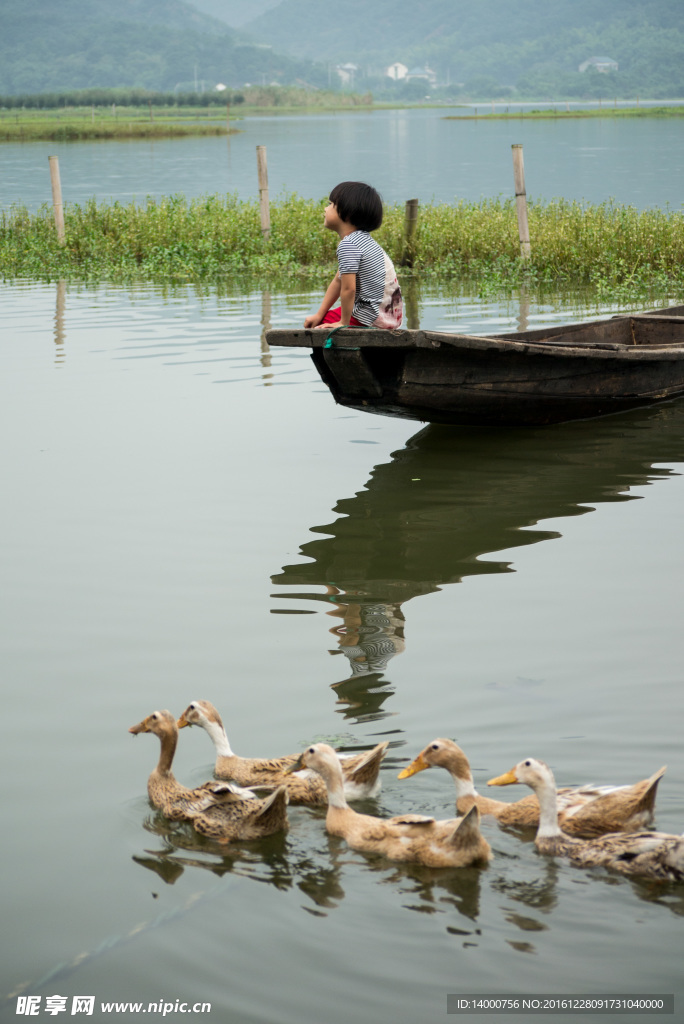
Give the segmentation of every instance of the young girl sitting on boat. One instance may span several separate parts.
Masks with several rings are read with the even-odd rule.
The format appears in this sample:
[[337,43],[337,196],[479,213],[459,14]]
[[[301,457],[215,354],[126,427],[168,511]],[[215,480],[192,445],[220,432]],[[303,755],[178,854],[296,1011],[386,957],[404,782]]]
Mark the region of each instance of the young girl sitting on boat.
[[[369,233],[381,226],[383,215],[382,200],[377,191],[363,182],[342,182],[334,187],[329,196],[330,201],[324,212],[325,227],[338,233],[340,241],[337,247],[338,271],[328,288],[317,312],[305,318],[304,328],[326,327],[332,325],[394,329],[402,324],[402,296],[392,261]],[[332,308],[339,298],[340,306]]]

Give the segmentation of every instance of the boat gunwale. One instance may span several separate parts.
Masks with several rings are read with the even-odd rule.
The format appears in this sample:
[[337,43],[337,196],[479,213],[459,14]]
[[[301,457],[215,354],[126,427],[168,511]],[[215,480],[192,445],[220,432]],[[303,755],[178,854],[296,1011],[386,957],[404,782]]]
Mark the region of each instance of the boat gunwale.
[[672,306],[635,313],[619,314],[597,320],[582,321],[517,332],[475,335],[415,329],[399,328],[391,331],[365,327],[338,328],[328,332],[323,328],[272,329],[264,334],[268,344],[284,347],[320,348],[352,351],[372,348],[433,350],[445,345],[455,349],[470,350],[487,350],[553,357],[629,361],[672,361],[684,357],[684,338],[679,342],[641,344],[634,341],[628,343],[601,339],[576,342],[578,336],[583,336],[623,321],[631,325],[636,321],[684,326],[684,306]]
[[[354,351],[367,348],[410,349],[434,350],[444,345],[454,349],[509,352],[558,358],[611,359],[622,361],[676,360],[684,357],[684,342],[642,345],[598,341],[592,344],[573,345],[572,341],[564,342],[539,340],[514,340],[519,336],[511,334],[510,339],[488,335],[447,334],[442,332],[397,330],[392,338],[386,337],[387,331],[353,328],[335,333],[331,350]],[[303,329],[291,330],[277,329],[266,332],[266,342],[277,347],[325,348],[327,339],[325,333],[316,329]]]

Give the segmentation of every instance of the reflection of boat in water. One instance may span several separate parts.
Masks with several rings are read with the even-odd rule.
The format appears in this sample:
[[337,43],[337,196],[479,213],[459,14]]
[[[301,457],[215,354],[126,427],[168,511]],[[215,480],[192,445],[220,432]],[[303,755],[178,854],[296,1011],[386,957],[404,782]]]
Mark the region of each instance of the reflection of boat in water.
[[[302,562],[285,566],[271,581],[297,590],[279,596],[330,603],[344,622],[336,629],[341,651],[351,653],[352,675],[382,673],[390,657],[403,650],[403,603],[475,574],[511,571],[509,561],[482,558],[493,553],[560,536],[537,525],[545,520],[582,514],[598,503],[630,499],[629,490],[670,474],[670,469],[653,467],[684,460],[684,404],[675,403],[606,419],[573,423],[544,429],[508,431],[429,426],[413,437],[386,463],[375,467],[365,487],[354,496],[340,500],[334,508],[339,517],[332,523],[311,528],[319,536],[300,547]],[[372,645],[364,652],[365,639]]]

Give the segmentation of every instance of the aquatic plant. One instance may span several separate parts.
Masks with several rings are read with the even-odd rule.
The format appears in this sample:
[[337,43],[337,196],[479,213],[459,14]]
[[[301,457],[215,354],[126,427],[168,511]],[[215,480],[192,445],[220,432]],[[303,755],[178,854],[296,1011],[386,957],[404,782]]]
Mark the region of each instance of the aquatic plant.
[[[229,193],[187,199],[183,194],[147,200],[144,204],[94,201],[65,206],[66,244],[58,244],[51,209],[46,203],[35,214],[16,206],[0,214],[0,273],[7,277],[131,280],[207,280],[248,273],[267,276],[282,273],[313,279],[334,273],[336,235],[323,229],[322,212],[326,200],[307,200],[295,194],[285,194],[271,204],[271,235],[267,241],[262,237],[257,200],[244,201]],[[610,201],[595,205],[559,199],[528,204],[532,258],[521,260],[514,201],[495,198],[475,203],[431,204],[420,208],[416,233],[413,274],[468,277],[480,281],[482,291],[501,290],[524,282],[549,285],[591,285],[605,294],[636,294],[655,289],[684,289],[684,214],[670,209],[639,210]],[[402,261],[404,222],[403,204],[388,205],[383,225],[374,235],[398,265]]]

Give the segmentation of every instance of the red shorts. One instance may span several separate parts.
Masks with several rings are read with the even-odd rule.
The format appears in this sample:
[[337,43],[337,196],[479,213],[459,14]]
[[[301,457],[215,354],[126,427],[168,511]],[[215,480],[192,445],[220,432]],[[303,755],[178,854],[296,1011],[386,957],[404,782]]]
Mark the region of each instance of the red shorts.
[[[338,323],[341,319],[341,307],[336,308],[328,311],[321,321],[321,324],[333,324]],[[362,324],[352,316],[350,319],[350,326],[362,327],[366,327],[367,325]]]

